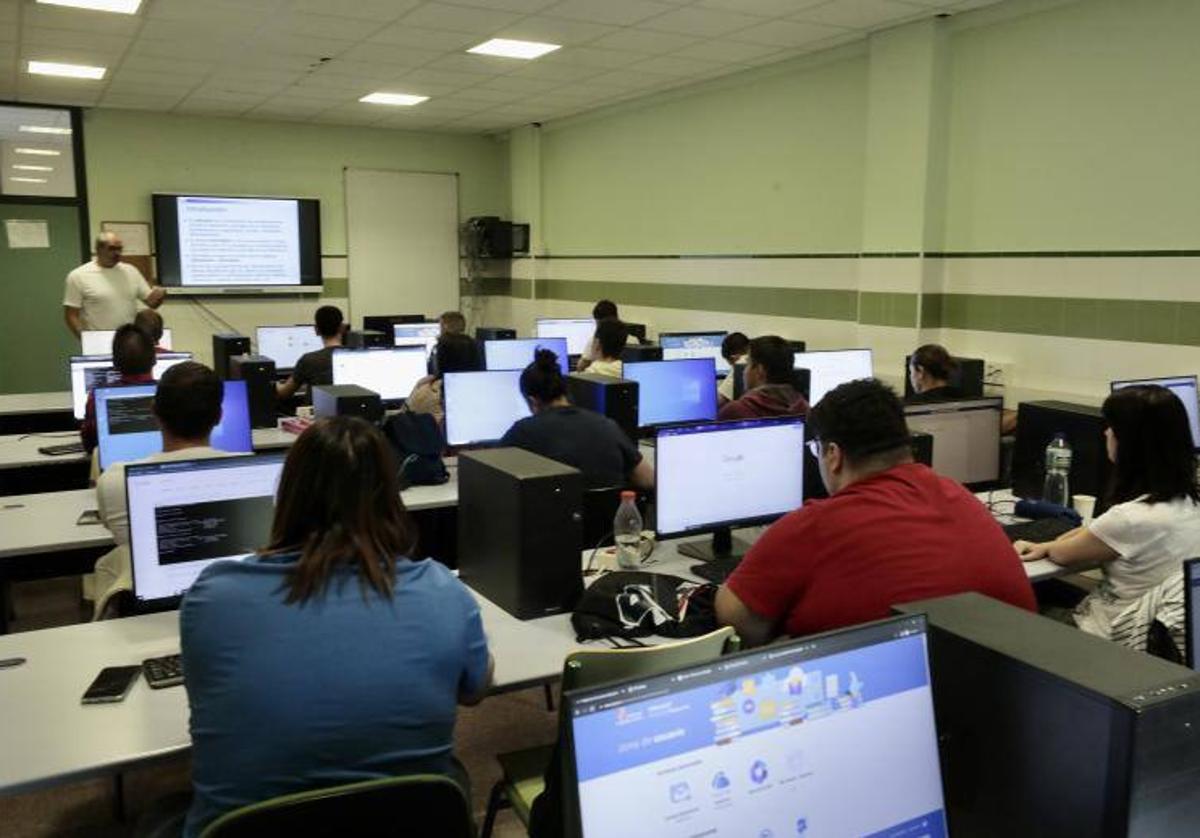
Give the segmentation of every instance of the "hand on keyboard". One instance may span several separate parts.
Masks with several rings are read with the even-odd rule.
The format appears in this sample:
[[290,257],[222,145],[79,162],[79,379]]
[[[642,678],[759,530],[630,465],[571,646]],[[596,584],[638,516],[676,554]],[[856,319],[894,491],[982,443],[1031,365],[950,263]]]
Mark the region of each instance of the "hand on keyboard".
[[1019,558],[1023,561],[1027,562],[1041,560],[1049,557],[1049,544],[1040,544],[1022,540],[1018,540],[1012,544]]

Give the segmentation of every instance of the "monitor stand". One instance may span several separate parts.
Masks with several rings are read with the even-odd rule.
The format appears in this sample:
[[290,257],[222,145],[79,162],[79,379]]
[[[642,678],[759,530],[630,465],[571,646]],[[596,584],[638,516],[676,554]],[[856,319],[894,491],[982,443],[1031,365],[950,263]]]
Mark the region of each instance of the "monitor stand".
[[739,539],[733,538],[730,528],[725,527],[714,530],[711,542],[701,541],[691,541],[680,544],[677,549],[680,555],[706,562],[722,560],[740,559],[748,550],[750,545]]

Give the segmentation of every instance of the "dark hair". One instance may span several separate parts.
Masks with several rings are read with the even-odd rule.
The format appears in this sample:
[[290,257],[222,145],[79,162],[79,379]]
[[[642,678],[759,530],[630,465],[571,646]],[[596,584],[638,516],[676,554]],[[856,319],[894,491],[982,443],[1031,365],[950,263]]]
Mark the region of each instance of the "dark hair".
[[438,375],[447,373],[479,371],[485,369],[479,346],[475,340],[466,334],[448,332],[438,338],[435,351],[436,368]]
[[614,319],[619,319],[618,309],[616,304],[610,300],[605,299],[597,302],[593,308],[593,319],[598,322],[603,320]]
[[731,363],[737,358],[745,354],[749,351],[750,341],[744,333],[740,332],[731,332],[723,340],[721,346],[721,353],[723,358]]
[[340,309],[335,306],[325,305],[318,308],[315,314],[315,326],[319,335],[324,338],[332,338],[340,335],[343,323],[343,315]]
[[1102,405],[1102,417],[1117,439],[1117,455],[1110,493],[1112,502],[1121,503],[1146,495],[1149,503],[1158,503],[1184,497],[1200,502],[1200,492],[1196,475],[1197,463],[1188,415],[1182,402],[1168,389],[1155,385],[1122,387],[1111,394]]
[[139,375],[151,373],[156,360],[154,341],[145,331],[132,324],[125,324],[115,331],[112,344],[113,363],[116,369],[124,375]]
[[224,390],[224,384],[214,371],[202,364],[192,361],[186,361],[170,367],[163,375],[157,386],[154,401],[154,412],[162,426],[174,436],[184,439],[198,439],[209,435],[220,420]]
[[948,380],[957,368],[958,363],[943,346],[935,344],[926,344],[917,348],[911,357],[910,364],[914,367],[919,367],[936,380]]
[[163,337],[164,327],[163,319],[159,313],[152,309],[146,308],[139,311],[135,316],[133,324],[147,333],[155,344],[159,343]]
[[597,322],[595,337],[602,355],[606,358],[620,358],[628,339],[628,327],[619,320],[609,319]]
[[766,373],[768,384],[791,384],[794,380],[794,352],[787,341],[777,336],[762,336],[749,341],[749,355],[750,363],[760,365]]
[[337,565],[355,567],[364,597],[369,587],[386,599],[391,597],[397,556],[407,556],[417,547],[416,529],[402,504],[393,451],[380,431],[360,417],[341,416],[319,419],[299,436],[288,453],[280,479],[269,545],[263,554],[301,553],[288,579],[286,603],[303,603],[324,591]]
[[522,395],[547,405],[567,395],[566,386],[561,370],[557,354],[547,349],[538,349],[532,362],[522,372],[520,379],[520,388]]
[[892,389],[876,379],[861,379],[842,384],[827,393],[808,413],[809,437],[839,444],[849,462],[859,463],[884,455],[895,454],[898,462],[911,456],[910,435],[905,419],[903,405]]
[[466,328],[466,320],[463,314],[458,311],[446,311],[440,315],[439,321],[443,331],[448,334],[460,334],[465,332]]

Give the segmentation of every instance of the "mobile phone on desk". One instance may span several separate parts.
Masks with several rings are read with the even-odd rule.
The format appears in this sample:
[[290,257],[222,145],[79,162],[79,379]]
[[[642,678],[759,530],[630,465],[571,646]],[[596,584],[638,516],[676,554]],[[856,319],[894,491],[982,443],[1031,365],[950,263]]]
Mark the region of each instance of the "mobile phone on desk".
[[113,703],[123,701],[141,673],[141,666],[129,666],[105,667],[98,675],[85,692],[82,698],[82,704],[107,703]]

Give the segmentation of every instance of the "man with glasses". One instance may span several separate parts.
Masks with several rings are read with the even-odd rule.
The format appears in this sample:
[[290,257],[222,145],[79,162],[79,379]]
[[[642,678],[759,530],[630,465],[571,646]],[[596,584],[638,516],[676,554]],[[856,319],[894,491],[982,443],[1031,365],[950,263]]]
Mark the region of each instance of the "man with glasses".
[[1031,586],[1004,533],[983,504],[959,484],[913,461],[902,404],[891,388],[872,378],[845,383],[831,391],[808,413],[809,444],[831,497],[809,502],[779,520],[764,533],[716,595],[718,622],[733,626],[746,644],[758,645],[780,635],[801,636],[887,617],[895,604],[973,590],[1031,611],[1037,609]]
[[124,242],[114,233],[108,232],[99,234],[95,241],[96,258],[70,271],[66,279],[63,302],[65,323],[77,339],[83,330],[114,330],[133,321],[137,313],[139,299],[150,308],[158,308],[166,297],[166,290],[160,287],[152,288],[137,267],[121,261]]

